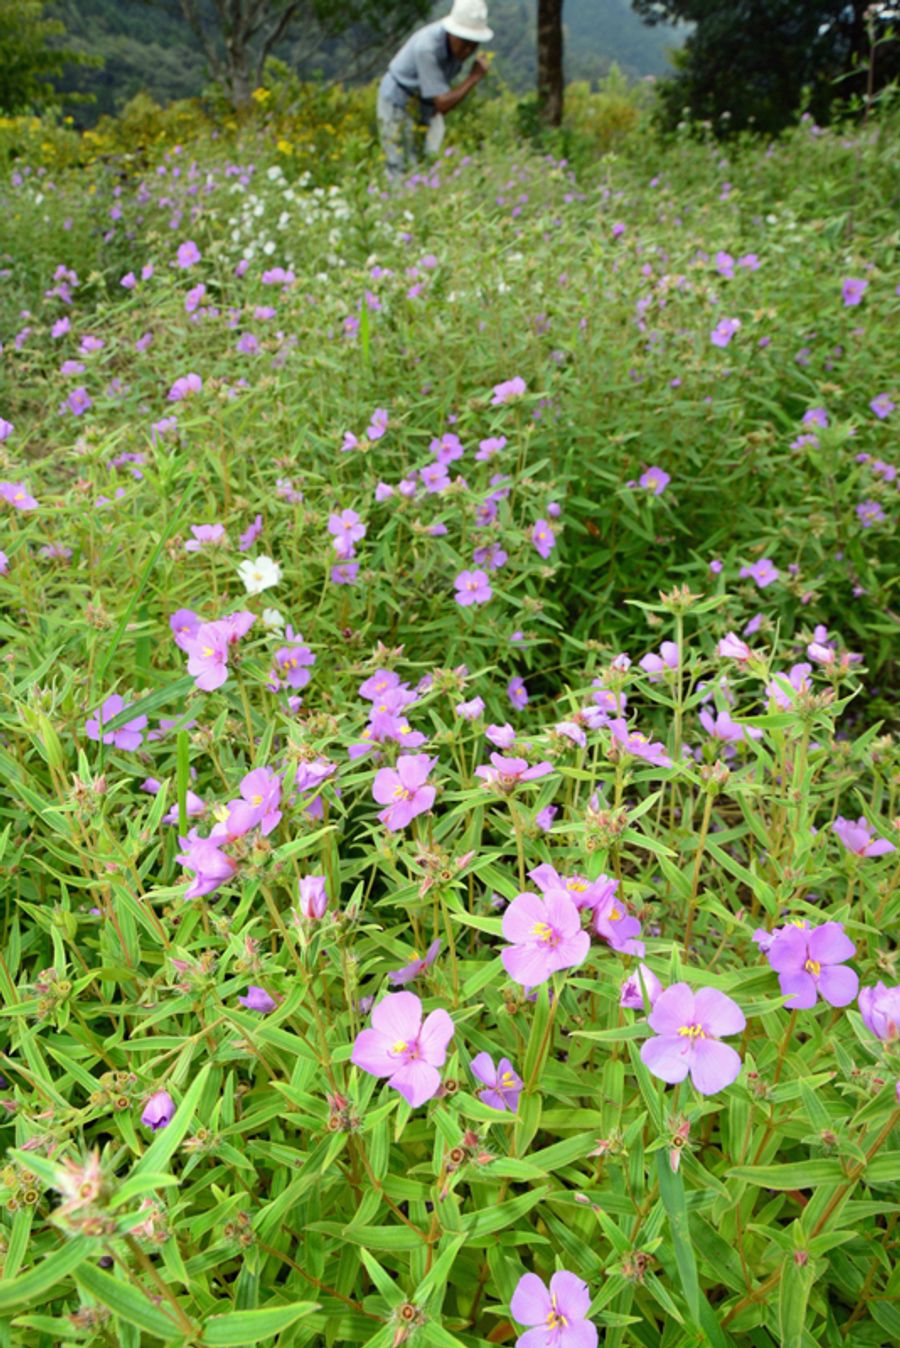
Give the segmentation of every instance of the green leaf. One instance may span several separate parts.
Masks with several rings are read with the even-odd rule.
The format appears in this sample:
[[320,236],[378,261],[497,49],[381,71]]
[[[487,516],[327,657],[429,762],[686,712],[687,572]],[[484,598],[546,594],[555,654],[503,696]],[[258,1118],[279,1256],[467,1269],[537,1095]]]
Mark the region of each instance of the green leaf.
[[238,1311],[211,1317],[204,1321],[202,1332],[202,1343],[213,1348],[244,1348],[248,1345],[261,1343],[286,1329],[297,1321],[319,1310],[319,1304],[311,1302],[295,1302],[284,1305],[267,1307],[254,1310]]
[[658,1183],[663,1204],[668,1218],[672,1239],[672,1245],[682,1288],[691,1318],[697,1324],[700,1313],[700,1293],[699,1280],[689,1223],[682,1177],[671,1169],[666,1150],[661,1150],[656,1153]]
[[484,1235],[503,1230],[517,1221],[543,1199],[547,1191],[546,1186],[531,1191],[499,1205],[463,1215],[460,1224],[465,1233],[471,1237]]
[[184,1328],[180,1327],[173,1311],[156,1305],[149,1292],[140,1291],[132,1285],[98,1268],[86,1261],[75,1272],[76,1282],[116,1315],[168,1344],[176,1342],[184,1337]]
[[382,1266],[366,1248],[360,1247],[359,1256],[376,1287],[391,1307],[399,1304],[405,1299],[402,1290]]
[[775,1190],[799,1190],[816,1187],[825,1184],[841,1184],[846,1178],[839,1160],[820,1158],[797,1164],[734,1167],[726,1173],[729,1179]]
[[0,1282],[0,1312],[25,1302],[38,1303],[44,1294],[70,1274],[90,1255],[92,1243],[83,1237],[77,1237],[68,1241],[45,1258],[33,1268],[13,1279]]
[[[96,672],[95,686],[102,689],[106,672],[110,665],[138,602],[142,596],[152,571],[165,545],[178,527],[187,502],[184,496],[176,508],[166,515],[166,524],[138,582],[133,590],[128,604],[111,639],[105,646],[105,653]],[[105,728],[109,729],[114,723],[111,721]],[[188,683],[193,685],[193,680],[188,677]],[[132,712],[128,719],[138,713]]]
[[449,1273],[458,1254],[466,1239],[466,1234],[444,1237],[444,1247],[435,1259],[431,1269],[417,1288],[412,1299],[414,1303],[433,1315],[440,1311],[447,1289]]
[[175,701],[181,702],[194,688],[194,679],[188,674],[170,682],[128,705],[114,717],[102,722],[101,729],[104,733],[118,728],[141,715],[150,716]]
[[[816,1274],[816,1261],[801,1255],[799,1251],[792,1251],[785,1255],[780,1281],[778,1306],[779,1348],[803,1348],[808,1300]],[[801,1264],[797,1262],[798,1255],[802,1260]]]
[[165,1173],[153,1173],[135,1174],[126,1179],[116,1192],[110,1204],[111,1209],[117,1208],[139,1197],[163,1187],[177,1186],[179,1182],[178,1177]]

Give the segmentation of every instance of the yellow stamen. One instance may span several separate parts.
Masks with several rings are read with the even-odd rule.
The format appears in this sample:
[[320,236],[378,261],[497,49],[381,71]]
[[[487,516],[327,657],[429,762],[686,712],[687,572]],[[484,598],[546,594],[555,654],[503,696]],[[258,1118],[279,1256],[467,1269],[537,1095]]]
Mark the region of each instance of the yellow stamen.
[[805,971],[811,974],[815,977],[819,976],[821,970],[821,966],[820,962],[808,958],[803,967]]
[[553,1294],[551,1301],[552,1308],[548,1314],[547,1319],[547,1325],[549,1329],[566,1328],[568,1325],[568,1320],[566,1316],[558,1310],[556,1294]]
[[693,1040],[699,1038],[704,1040],[707,1036],[705,1031],[700,1024],[691,1024],[680,1027],[678,1031],[678,1035]]

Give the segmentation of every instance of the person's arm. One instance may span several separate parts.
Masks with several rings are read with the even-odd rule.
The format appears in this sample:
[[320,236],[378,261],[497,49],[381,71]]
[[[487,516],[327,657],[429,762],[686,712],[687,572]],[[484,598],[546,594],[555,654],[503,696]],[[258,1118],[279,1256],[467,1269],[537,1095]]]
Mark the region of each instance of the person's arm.
[[465,99],[471,91],[484,77],[488,72],[488,65],[479,59],[475,61],[470,73],[460,84],[444,93],[436,96],[433,101],[436,111],[441,114],[447,113]]

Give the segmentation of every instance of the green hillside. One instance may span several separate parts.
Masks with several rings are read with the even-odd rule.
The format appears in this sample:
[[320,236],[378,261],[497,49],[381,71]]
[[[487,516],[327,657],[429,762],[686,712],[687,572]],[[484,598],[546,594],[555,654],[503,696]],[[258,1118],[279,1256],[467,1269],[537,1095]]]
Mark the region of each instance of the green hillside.
[[[61,84],[66,93],[87,92],[93,96],[93,103],[71,109],[80,123],[88,124],[104,113],[114,113],[139,91],[147,91],[159,102],[198,95],[208,80],[205,58],[174,0],[59,0],[51,9],[67,25],[69,46],[105,57],[103,69],[71,68]],[[567,79],[601,79],[615,62],[631,80],[666,73],[666,50],[679,42],[678,31],[662,26],[648,29],[635,15],[628,0],[567,0],[565,11]],[[490,8],[500,75],[514,90],[525,92],[533,87],[535,74],[534,0],[495,0]],[[385,54],[369,50],[364,60],[352,60],[345,44],[324,44],[301,34],[281,44],[276,55],[306,76],[319,74],[327,78],[369,79],[383,66]],[[437,16],[448,11],[447,1],[435,7]]]

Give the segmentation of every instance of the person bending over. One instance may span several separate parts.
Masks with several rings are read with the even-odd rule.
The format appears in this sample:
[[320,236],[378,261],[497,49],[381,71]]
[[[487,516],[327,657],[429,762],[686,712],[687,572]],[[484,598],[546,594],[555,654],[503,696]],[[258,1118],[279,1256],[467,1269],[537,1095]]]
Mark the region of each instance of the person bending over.
[[477,58],[468,75],[454,88],[451,82],[480,44],[491,40],[493,33],[487,25],[486,0],[454,0],[450,15],[424,26],[412,35],[391,61],[379,87],[377,111],[380,138],[390,181],[397,182],[418,163],[417,130],[425,129],[425,151],[433,155],[438,151],[443,135],[443,115],[461,103],[488,72],[488,62]]

